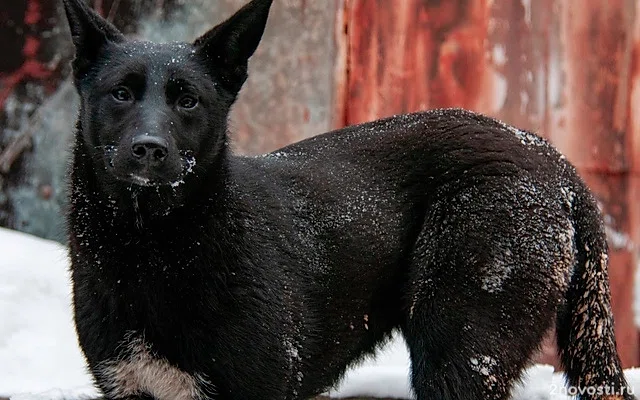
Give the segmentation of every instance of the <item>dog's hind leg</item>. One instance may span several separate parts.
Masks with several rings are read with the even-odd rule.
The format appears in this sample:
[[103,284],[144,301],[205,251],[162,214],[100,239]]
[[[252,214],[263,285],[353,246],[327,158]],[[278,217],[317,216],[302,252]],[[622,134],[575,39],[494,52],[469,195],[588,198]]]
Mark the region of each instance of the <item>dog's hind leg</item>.
[[[508,354],[510,348],[508,339],[502,343],[501,332],[505,326],[498,326],[489,329],[475,321],[470,313],[475,313],[471,307],[464,312],[457,312],[449,302],[436,302],[429,308],[416,305],[413,316],[403,330],[404,335],[410,351],[411,363],[411,381],[413,390],[417,400],[504,400],[508,399],[513,382],[519,378],[523,369],[536,347],[534,343],[528,343],[526,356],[521,358]],[[541,335],[536,335],[536,340],[541,339]],[[524,350],[520,344],[518,351]]]
[[410,351],[412,388],[418,400],[500,400],[509,398],[512,386],[520,377],[553,321],[570,268],[574,251],[571,223],[561,210],[550,204],[537,204],[535,197],[521,207],[511,199],[483,199],[480,191],[462,206],[455,198],[430,213],[413,251],[406,297],[406,318],[402,330]]

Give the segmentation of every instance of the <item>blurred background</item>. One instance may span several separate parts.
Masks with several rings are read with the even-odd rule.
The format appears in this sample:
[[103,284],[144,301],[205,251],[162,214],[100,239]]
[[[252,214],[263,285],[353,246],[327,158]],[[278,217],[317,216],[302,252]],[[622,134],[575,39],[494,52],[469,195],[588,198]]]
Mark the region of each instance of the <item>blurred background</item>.
[[[640,366],[636,268],[640,235],[640,115],[632,111],[640,109],[640,0],[275,0],[264,38],[250,64],[250,76],[233,111],[231,127],[236,151],[246,154],[258,154],[328,130],[399,113],[439,107],[463,107],[482,112],[547,137],[574,163],[599,199],[605,215],[611,246],[610,271],[618,345],[625,367]],[[72,46],[59,0],[0,0],[0,225],[64,243],[65,174],[78,101],[69,79]],[[89,0],[90,5],[132,37],[161,41],[190,41],[243,5],[246,0]],[[539,360],[556,364],[551,341]]]

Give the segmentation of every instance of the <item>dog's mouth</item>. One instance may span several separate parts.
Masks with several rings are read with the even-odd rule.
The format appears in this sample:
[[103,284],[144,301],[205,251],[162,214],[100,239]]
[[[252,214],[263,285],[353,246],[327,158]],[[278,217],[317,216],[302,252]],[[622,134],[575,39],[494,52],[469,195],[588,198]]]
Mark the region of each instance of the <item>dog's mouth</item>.
[[156,186],[160,186],[160,185],[148,178],[147,178],[133,173],[129,175],[129,180],[133,183],[139,186],[148,187]]
[[193,173],[196,165],[196,158],[189,152],[181,152],[179,160],[173,168],[171,165],[163,165],[155,168],[151,168],[143,166],[131,168],[121,168],[115,152],[109,152],[105,154],[108,167],[116,179],[122,182],[140,187],[168,187],[175,189],[184,183],[187,176]]

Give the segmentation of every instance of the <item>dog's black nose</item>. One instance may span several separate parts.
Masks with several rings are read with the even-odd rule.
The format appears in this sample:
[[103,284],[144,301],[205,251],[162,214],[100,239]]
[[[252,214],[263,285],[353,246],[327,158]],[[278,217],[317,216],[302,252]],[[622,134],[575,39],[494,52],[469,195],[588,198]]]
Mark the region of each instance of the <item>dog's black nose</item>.
[[142,163],[148,163],[152,165],[156,165],[164,161],[168,154],[168,143],[165,139],[155,136],[141,135],[133,138],[131,150],[134,157]]

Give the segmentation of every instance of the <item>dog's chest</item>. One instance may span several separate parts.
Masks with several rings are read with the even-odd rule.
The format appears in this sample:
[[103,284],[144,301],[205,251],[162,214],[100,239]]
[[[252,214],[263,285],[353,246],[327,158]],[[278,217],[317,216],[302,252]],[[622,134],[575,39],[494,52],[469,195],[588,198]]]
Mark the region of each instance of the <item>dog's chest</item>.
[[146,394],[157,400],[203,400],[207,398],[206,393],[212,393],[212,386],[203,374],[190,374],[172,365],[166,360],[154,354],[142,338],[126,339],[123,345],[124,350],[121,356],[116,359],[105,361],[99,365],[95,374],[100,385],[108,398],[125,398],[138,395]]

